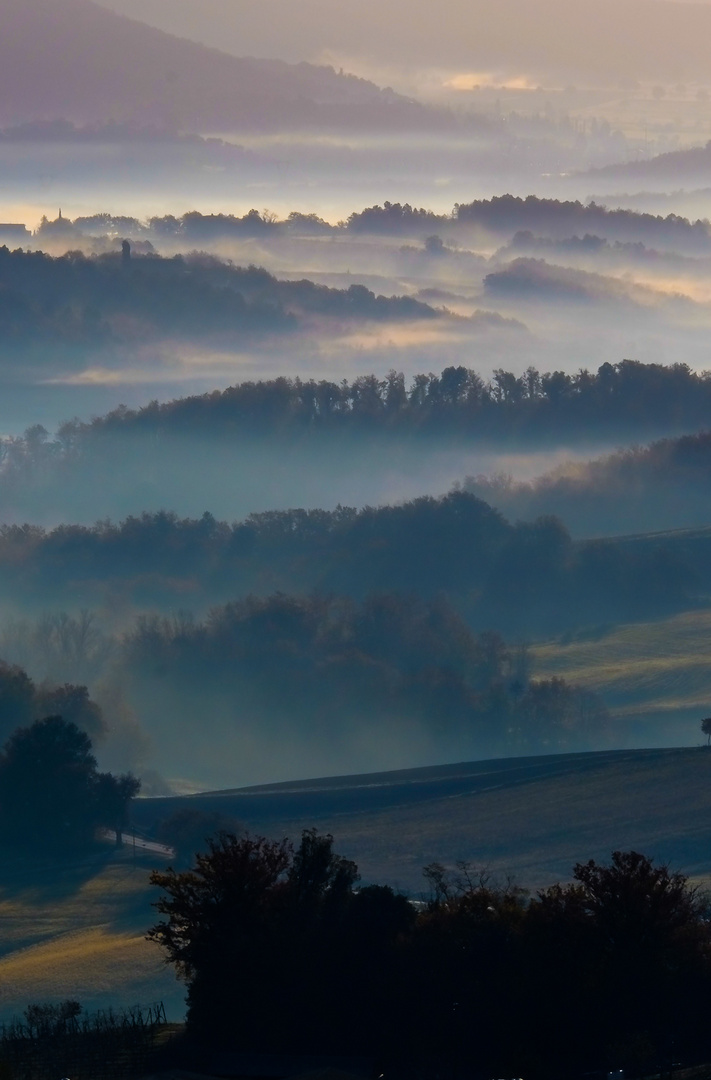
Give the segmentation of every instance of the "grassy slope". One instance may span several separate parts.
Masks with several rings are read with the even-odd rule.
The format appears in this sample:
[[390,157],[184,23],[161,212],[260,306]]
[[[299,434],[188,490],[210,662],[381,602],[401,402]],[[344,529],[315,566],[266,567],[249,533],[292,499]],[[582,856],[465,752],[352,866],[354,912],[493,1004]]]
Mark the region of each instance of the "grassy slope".
[[184,993],[162,961],[159,949],[144,940],[145,929],[156,919],[150,904],[155,892],[148,883],[148,870],[161,857],[138,854],[135,865],[130,849],[118,852],[108,849],[79,861],[66,862],[13,859],[4,860],[0,901],[0,1020],[18,1013],[28,1002],[74,998],[90,1009],[164,1000],[171,1018],[180,1018]]
[[[384,881],[420,894],[423,884],[421,868],[434,859],[451,865],[459,858],[490,867],[500,879],[509,874],[531,889],[569,878],[574,862],[591,858],[606,859],[614,848],[636,848],[705,881],[711,878],[711,750],[696,748],[565,755],[461,764],[358,777],[340,777],[170,799],[139,800],[135,808],[136,823],[148,828],[180,804],[222,809],[237,816],[252,832],[297,837],[304,826],[334,833],[337,850],[358,861],[364,880]],[[131,849],[118,853],[108,850],[78,864],[32,864],[23,860],[5,863],[0,901],[0,1018],[15,1012],[28,1002],[73,996],[91,1008],[165,999],[172,1019],[180,1016],[183,991],[142,933],[155,920],[146,872],[161,856],[140,853],[134,867]]]
[[643,724],[680,724],[675,742],[700,738],[699,720],[711,712],[711,609],[683,613],[669,618],[594,630],[571,641],[552,641],[532,648],[534,674],[538,677],[557,675],[595,690],[602,695],[620,722],[620,730],[634,734],[637,724],[641,733]]
[[313,826],[333,833],[338,851],[358,861],[364,879],[390,882],[418,893],[422,888],[421,867],[434,860],[451,863],[461,858],[491,867],[499,876],[511,874],[524,886],[536,887],[569,877],[575,861],[608,857],[613,848],[634,848],[670,862],[696,877],[711,877],[711,750],[697,749],[630,751],[484,762],[363,777],[352,777],[139,803],[135,811],[146,827],[180,803],[233,813],[253,832],[298,837],[301,828]]

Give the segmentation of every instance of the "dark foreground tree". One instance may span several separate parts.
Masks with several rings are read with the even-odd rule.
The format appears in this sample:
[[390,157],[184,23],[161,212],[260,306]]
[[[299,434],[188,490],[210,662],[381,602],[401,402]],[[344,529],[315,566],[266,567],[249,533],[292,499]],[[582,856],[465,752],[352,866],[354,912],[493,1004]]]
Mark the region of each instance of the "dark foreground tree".
[[353,1047],[363,1053],[380,1047],[392,1015],[398,938],[412,926],[416,914],[407,901],[382,886],[353,891],[358,874],[355,864],[333,853],[333,837],[306,830],[296,851],[288,841],[222,834],[210,841],[207,853],[198,855],[193,870],[154,872],[151,881],[165,893],[155,905],[164,919],[148,932],[148,937],[162,945],[188,987],[188,1026],[196,1036],[249,1049],[315,1052]]
[[711,987],[708,925],[702,896],[683,876],[635,852],[615,852],[609,865],[590,862],[575,866],[573,883],[548,889],[529,902],[524,891],[511,885],[500,888],[462,862],[456,872],[434,863],[426,871],[433,898],[419,910],[385,886],[355,889],[356,867],[332,853],[332,838],[306,832],[296,853],[288,842],[221,835],[190,871],[155,873],[152,880],[165,891],[156,906],[164,918],[147,935],[162,945],[188,985],[189,1029],[195,1037],[244,1049],[375,1054],[386,1071],[388,1060],[416,1068],[418,1075],[563,1077],[615,1066],[651,1072],[666,1066],[669,1054],[688,1061],[706,1060],[711,1047],[705,1015]]
[[528,915],[526,950],[527,966],[538,972],[540,995],[530,1014],[529,1037],[555,1040],[571,1063],[595,1038],[598,1050],[611,1063],[637,1072],[663,1063],[670,1053],[692,1057],[708,1050],[703,1004],[711,990],[707,898],[683,875],[636,852],[614,852],[608,866],[591,861],[575,866],[573,884],[544,891],[531,905]]
[[711,745],[711,717],[707,717],[702,720],[700,725],[702,731],[707,737],[707,745]]
[[92,841],[98,825],[120,829],[124,823],[129,803],[141,785],[129,774],[119,777],[99,773],[90,738],[74,724],[56,715],[15,731],[0,754],[0,837],[4,843],[35,849],[63,849],[83,846]]

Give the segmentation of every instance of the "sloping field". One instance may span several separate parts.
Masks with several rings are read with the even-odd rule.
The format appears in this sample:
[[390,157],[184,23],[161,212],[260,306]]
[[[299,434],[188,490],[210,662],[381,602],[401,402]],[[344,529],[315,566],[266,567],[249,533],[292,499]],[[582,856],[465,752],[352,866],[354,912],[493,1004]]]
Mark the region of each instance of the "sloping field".
[[490,867],[498,876],[513,875],[521,885],[532,888],[569,878],[575,861],[607,857],[614,848],[634,848],[699,877],[711,876],[711,750],[697,748],[580,754],[471,763],[356,777],[345,777],[167,799],[139,800],[134,813],[139,824],[148,829],[178,806],[187,806],[233,814],[252,832],[297,838],[302,828],[314,826],[335,836],[337,851],[357,861],[364,880],[387,882],[419,894],[423,887],[422,867],[435,859],[448,865],[461,858]]
[[633,740],[637,720],[648,728],[654,722],[666,726],[675,725],[675,743],[699,739],[699,718],[711,714],[711,610],[705,609],[647,622],[593,629],[571,641],[559,640],[537,645],[531,649],[535,677],[562,676],[567,680],[590,688],[601,694],[620,722],[620,732],[630,731]]
[[[416,897],[423,893],[422,867],[435,859],[449,865],[461,858],[491,869],[502,881],[508,874],[530,889],[569,878],[574,862],[592,858],[607,859],[614,848],[635,848],[703,880],[711,880],[711,749],[693,748],[581,754],[457,764],[381,774],[331,778],[173,798],[137,800],[134,816],[138,827],[148,830],[180,805],[219,810],[236,816],[252,833],[297,838],[304,827],[333,832],[337,851],[358,861],[364,881],[380,881],[407,889]],[[77,863],[5,861],[0,892],[0,1020],[18,1012],[29,1002],[74,997],[90,1009],[165,1000],[170,1019],[180,1019],[184,992],[154,946],[144,940],[145,929],[155,921],[148,870],[166,860],[156,853],[134,852],[130,846],[118,853],[109,848]]]
[[75,998],[90,1010],[164,1000],[171,1019],[182,1016],[184,994],[169,969],[163,965],[160,950],[144,940],[145,929],[156,919],[150,903],[156,897],[148,882],[149,868],[160,856],[133,855],[129,848],[119,852],[108,850],[76,862],[13,860],[4,861],[0,899],[0,1020],[20,1013],[27,1003]]

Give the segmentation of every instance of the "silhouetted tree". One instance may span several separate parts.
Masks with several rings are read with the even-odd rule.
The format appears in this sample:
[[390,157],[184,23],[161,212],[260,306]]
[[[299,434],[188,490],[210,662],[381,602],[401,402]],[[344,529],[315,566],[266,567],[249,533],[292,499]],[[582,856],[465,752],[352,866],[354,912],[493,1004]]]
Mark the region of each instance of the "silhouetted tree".
[[138,794],[141,785],[139,780],[129,773],[118,776],[108,773],[99,773],[93,778],[96,822],[115,832],[116,846],[120,847],[123,842],[123,831],[127,825],[131,800]]
[[15,731],[0,754],[0,835],[6,843],[32,848],[62,849],[83,846],[90,842],[98,825],[122,826],[130,799],[137,793],[139,783],[132,776],[116,777],[98,772],[90,738],[73,723],[57,716],[52,716]]

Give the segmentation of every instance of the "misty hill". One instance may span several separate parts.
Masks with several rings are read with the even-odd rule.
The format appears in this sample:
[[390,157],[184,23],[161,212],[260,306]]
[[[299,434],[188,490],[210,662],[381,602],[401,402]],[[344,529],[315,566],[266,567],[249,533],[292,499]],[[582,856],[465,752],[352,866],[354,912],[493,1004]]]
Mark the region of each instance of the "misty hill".
[[305,64],[291,65],[278,61],[239,58],[181,39],[114,13],[88,0],[2,0],[0,7],[0,123],[13,124],[24,121],[64,119],[85,124],[110,120],[199,131],[265,130],[338,126],[382,128],[416,126],[426,121],[426,109],[362,79],[336,74],[333,69]]
[[[709,755],[703,748],[578,754],[463,763],[396,772],[324,778],[165,799],[138,799],[133,807],[137,827],[152,830],[179,807],[234,814],[252,833],[297,840],[303,827],[333,832],[336,850],[359,864],[364,884],[375,881],[404,889],[416,898],[430,894],[421,869],[435,860],[451,868],[459,858],[488,869],[501,881],[511,874],[522,887],[534,889],[570,880],[574,863],[592,858],[607,862],[612,850],[635,848],[705,881],[711,874]],[[165,1000],[170,1019],[181,1019],[184,991],[144,933],[156,916],[150,905],[155,891],[147,885],[148,869],[163,862],[160,856],[138,850],[135,867],[131,847],[71,866],[15,859],[5,867],[1,897],[5,945],[0,964],[0,979],[8,991],[0,999],[3,1019],[33,1001],[76,997],[89,1009],[137,1001]]]
[[646,242],[674,250],[706,252],[711,251],[711,236],[708,223],[700,220],[693,222],[673,214],[665,217],[621,209],[609,209],[593,202],[586,204],[580,202],[541,198],[530,195],[523,199],[507,194],[487,200],[476,200],[469,204],[461,204],[455,207],[456,221],[462,225],[472,225],[497,233],[529,229],[542,235],[562,239],[588,232],[607,239],[625,242]]
[[679,254],[671,251],[659,251],[640,242],[611,242],[593,234],[573,235],[563,239],[537,236],[530,230],[521,230],[495,254],[498,261],[522,256],[569,261],[577,265],[596,266],[615,269],[636,267],[644,271],[664,275],[677,272],[693,275],[705,275],[711,268],[711,261],[708,256],[692,256]]
[[643,183],[666,185],[684,183],[707,183],[711,170],[711,140],[703,146],[668,152],[644,161],[634,161],[611,165],[591,170],[587,175],[591,178],[620,179],[630,179]]
[[[54,435],[36,424],[22,436],[0,438],[0,503],[4,520],[53,526],[65,521],[86,525],[107,517],[116,520],[158,507],[171,507],[181,516],[198,517],[206,510],[225,520],[242,519],[254,511],[284,510],[289,507],[334,507],[338,501],[356,505],[445,490],[468,474],[481,474],[496,468],[495,455],[565,448],[593,448],[699,430],[706,422],[711,401],[711,380],[681,364],[669,366],[625,361],[570,375],[557,371],[542,373],[531,367],[520,375],[499,368],[486,383],[477,372],[461,366],[416,376],[409,382],[395,370],[384,378],[365,374],[348,381],[285,379],[244,383],[219,391],[131,409],[121,407],[87,422],[76,419],[62,424]],[[349,293],[325,292],[339,306],[349,303]],[[499,487],[483,497],[501,505]],[[378,301],[366,295],[367,305],[379,311]],[[529,516],[511,503],[513,517]],[[45,351],[37,349],[38,362],[45,363]],[[76,347],[67,362],[76,362]]]
[[294,771],[363,769],[490,754],[600,748],[615,745],[615,728],[603,701],[590,688],[583,691],[562,679],[539,680],[529,677],[523,655],[492,632],[475,635],[448,602],[381,592],[359,603],[338,595],[253,597],[212,608],[205,618],[141,616],[122,638],[115,677],[159,750],[157,760],[165,774],[211,783],[234,779],[285,777]]
[[[17,351],[45,347],[49,344],[80,360],[82,349],[123,344],[142,344],[162,339],[212,340],[234,345],[243,335],[278,333],[296,329],[306,318],[331,317],[341,320],[374,320],[436,318],[442,313],[414,299],[377,297],[363,286],[355,285],[343,291],[305,281],[280,281],[263,269],[234,267],[209,256],[163,258],[152,255],[126,258],[116,253],[89,258],[76,251],[54,258],[43,253],[0,248],[0,356],[12,360]],[[54,234],[74,238],[73,226],[60,218],[51,225]]]
[[613,849],[635,848],[694,875],[711,875],[711,786],[708,782],[711,756],[705,748],[625,751],[487,761],[360,776],[345,776],[167,799],[138,799],[133,813],[140,826],[152,828],[178,806],[220,812],[237,817],[250,831],[274,836],[297,835],[303,826],[333,832],[338,850],[357,860],[365,880],[395,883],[418,894],[426,891],[420,869],[434,860],[450,865],[462,858],[502,876],[513,874],[519,884],[534,888],[569,879],[573,862],[590,858],[606,859]]
[[563,466],[533,482],[517,484],[501,478],[468,479],[464,486],[512,515],[556,514],[561,516],[577,536],[598,536],[619,533],[665,532],[670,529],[708,527],[711,523],[711,434],[706,430],[700,434],[662,440],[645,447],[636,447],[592,460],[588,463]]
[[551,264],[542,259],[519,257],[502,269],[488,274],[484,279],[484,287],[494,297],[524,301],[532,301],[631,305],[648,304],[658,299],[652,290],[622,282],[614,278],[586,271]]
[[335,6],[328,0],[304,0],[293,8],[277,0],[243,0],[237,8],[227,0],[103,0],[104,5],[235,52],[280,57],[293,61],[331,54],[372,66],[472,72],[494,72],[506,76],[528,77],[534,84],[556,76],[577,85],[596,84],[616,85],[636,79],[659,81],[707,80],[708,70],[706,43],[711,35],[711,12],[706,5],[646,0],[600,0],[593,6],[561,0],[449,0],[440,6],[418,4],[414,9],[410,0],[391,0],[387,5],[368,0],[354,8]]
[[506,194],[455,205],[451,214],[436,214],[432,211],[404,204],[387,202],[352,213],[345,224],[348,231],[357,234],[424,236],[435,231],[456,235],[457,231],[490,234],[494,236],[511,236],[524,229],[542,236],[560,240],[587,233],[613,241],[653,244],[662,249],[703,253],[711,252],[711,235],[708,222],[699,220],[693,222],[675,214],[663,216],[623,209],[610,209],[597,203],[544,198],[534,195],[523,197]]
[[573,542],[561,522],[549,516],[513,525],[483,501],[468,493],[454,492],[439,499],[424,497],[393,507],[260,513],[229,526],[206,513],[201,518],[182,520],[164,511],[130,518],[117,525],[104,521],[91,528],[65,525],[49,531],[30,526],[5,525],[0,528],[0,593],[14,609],[44,610],[47,604],[66,606],[121,603],[170,612],[189,604],[193,612],[230,598],[275,593],[343,595],[361,600],[374,593],[414,594],[426,599],[447,598],[475,629],[540,634],[596,622],[641,619],[687,609],[699,602],[697,582],[689,565],[665,543],[637,547],[609,541]]

